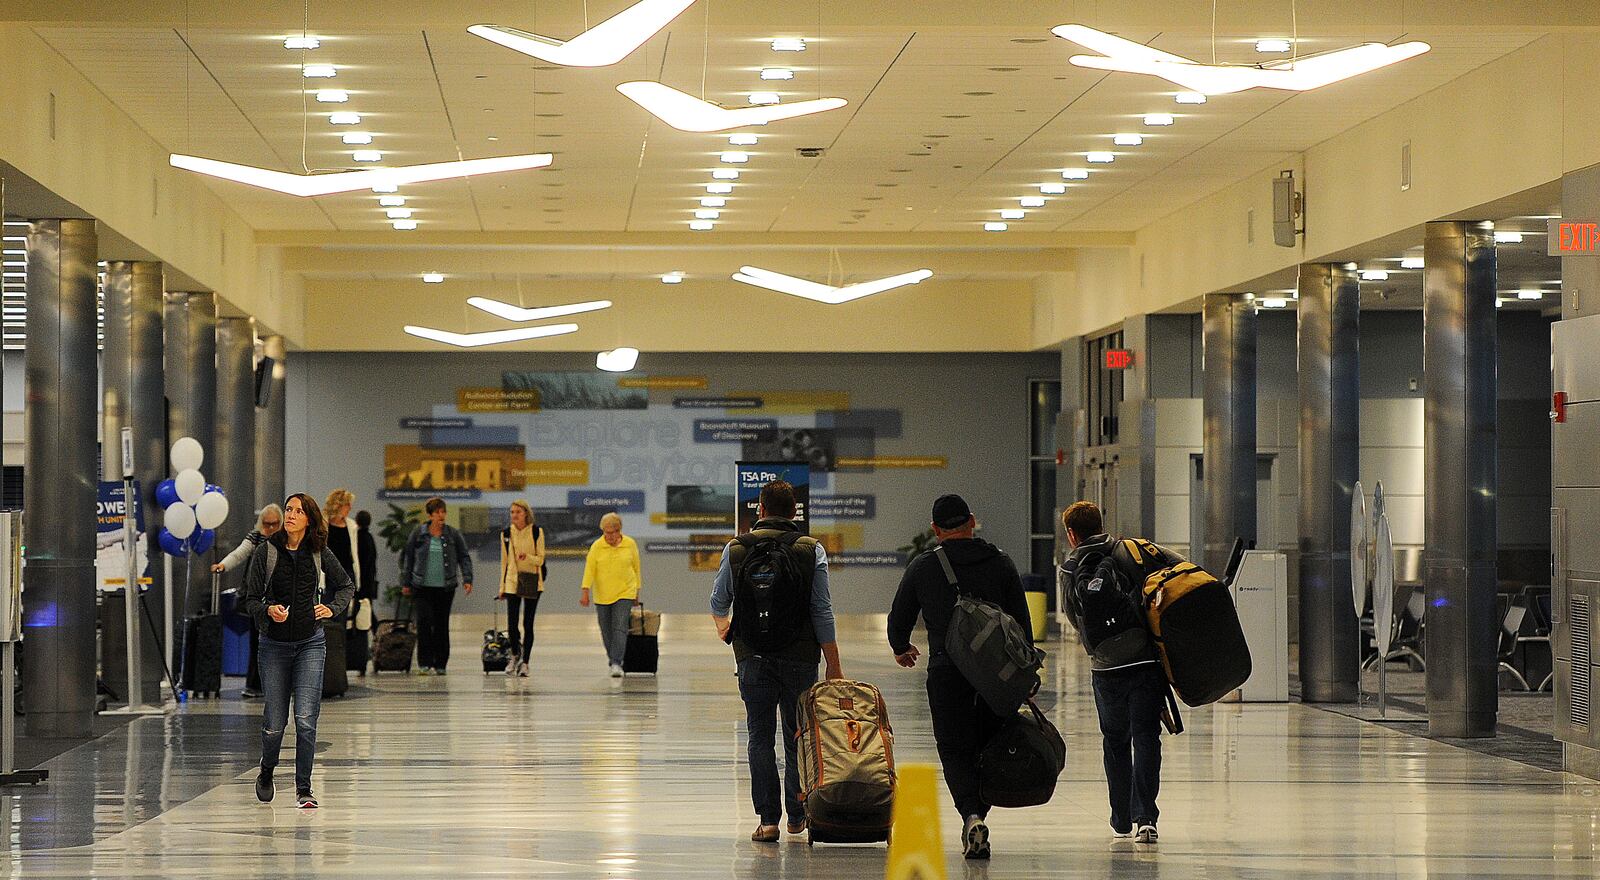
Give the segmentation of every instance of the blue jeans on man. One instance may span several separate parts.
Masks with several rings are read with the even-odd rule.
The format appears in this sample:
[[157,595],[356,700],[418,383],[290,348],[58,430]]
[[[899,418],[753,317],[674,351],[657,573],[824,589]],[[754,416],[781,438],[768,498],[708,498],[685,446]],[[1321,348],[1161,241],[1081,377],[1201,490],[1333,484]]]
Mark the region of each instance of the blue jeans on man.
[[[797,823],[806,816],[799,798],[800,789],[797,733],[799,699],[818,679],[817,665],[751,655],[737,664],[737,675],[740,692],[747,714],[748,757],[753,804],[762,825],[776,825],[786,806],[790,823]],[[773,740],[780,720],[786,762],[781,793]]]
[[1158,664],[1149,663],[1117,670],[1092,672],[1092,681],[1103,740],[1103,755],[1111,811],[1110,824],[1116,833],[1127,833],[1137,825],[1155,825],[1159,814],[1156,803],[1159,788],[1161,716],[1168,684]]
[[259,639],[259,666],[265,701],[263,717],[261,770],[270,776],[277,765],[289,716],[291,693],[293,698],[296,735],[295,779],[297,792],[309,792],[315,755],[317,724],[319,717],[327,649],[322,628],[319,624],[313,636],[297,642],[283,642],[264,636]]

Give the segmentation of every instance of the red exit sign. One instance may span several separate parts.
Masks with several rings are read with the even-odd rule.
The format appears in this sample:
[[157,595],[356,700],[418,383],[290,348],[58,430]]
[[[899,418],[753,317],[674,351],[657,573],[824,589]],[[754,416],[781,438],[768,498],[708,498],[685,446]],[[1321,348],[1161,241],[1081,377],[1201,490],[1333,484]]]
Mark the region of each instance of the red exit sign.
[[1547,255],[1554,256],[1600,255],[1600,220],[1551,219],[1547,221]]
[[1131,368],[1134,358],[1132,350],[1124,349],[1108,349],[1104,354],[1104,367],[1108,370],[1125,370]]

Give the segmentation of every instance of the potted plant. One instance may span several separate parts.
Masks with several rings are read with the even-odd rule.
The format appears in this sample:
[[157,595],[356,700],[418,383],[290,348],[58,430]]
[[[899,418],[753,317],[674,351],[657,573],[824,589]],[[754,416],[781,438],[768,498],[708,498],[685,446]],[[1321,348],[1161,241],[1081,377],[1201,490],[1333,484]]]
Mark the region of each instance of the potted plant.
[[899,552],[906,554],[907,566],[918,556],[931,549],[937,543],[931,526],[912,538],[911,543],[897,548]]
[[[403,550],[411,534],[422,519],[422,512],[420,507],[405,509],[391,502],[389,512],[379,523],[378,533],[391,553],[398,555]],[[400,588],[397,583],[387,586],[384,592],[384,600],[398,610]]]

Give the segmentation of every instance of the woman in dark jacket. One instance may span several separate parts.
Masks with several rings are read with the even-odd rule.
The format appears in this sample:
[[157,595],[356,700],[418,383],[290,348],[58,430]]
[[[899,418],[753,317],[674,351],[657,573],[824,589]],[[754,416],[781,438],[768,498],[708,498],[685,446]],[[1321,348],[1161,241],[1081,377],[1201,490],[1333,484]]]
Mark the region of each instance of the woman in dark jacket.
[[[327,526],[314,499],[298,492],[284,502],[284,528],[254,550],[246,575],[244,613],[253,619],[260,634],[258,660],[265,697],[260,771],[256,781],[256,794],[262,802],[270,802],[274,793],[273,777],[289,715],[291,693],[295,704],[297,805],[304,810],[319,807],[310,787],[327,649],[320,621],[338,616],[349,608],[356,587],[339,561],[327,549]],[[319,585],[325,577],[329,599]]]
[[413,598],[418,620],[417,658],[419,674],[445,675],[450,652],[449,619],[456,589],[459,585],[469,597],[473,589],[473,564],[465,539],[458,530],[446,524],[447,504],[442,498],[434,497],[425,503],[427,520],[419,525],[409,537],[400,559],[400,571],[402,594]]

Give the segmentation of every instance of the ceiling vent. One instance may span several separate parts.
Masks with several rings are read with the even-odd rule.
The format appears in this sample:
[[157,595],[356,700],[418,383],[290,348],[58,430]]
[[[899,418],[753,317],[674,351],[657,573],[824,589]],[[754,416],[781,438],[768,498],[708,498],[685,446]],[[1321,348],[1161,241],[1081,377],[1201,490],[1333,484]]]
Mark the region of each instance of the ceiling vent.
[[825,151],[825,147],[802,147],[795,150],[797,156],[803,158],[812,159],[821,157]]

